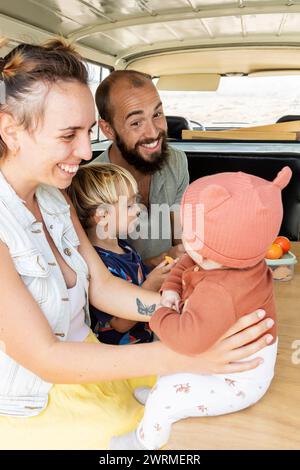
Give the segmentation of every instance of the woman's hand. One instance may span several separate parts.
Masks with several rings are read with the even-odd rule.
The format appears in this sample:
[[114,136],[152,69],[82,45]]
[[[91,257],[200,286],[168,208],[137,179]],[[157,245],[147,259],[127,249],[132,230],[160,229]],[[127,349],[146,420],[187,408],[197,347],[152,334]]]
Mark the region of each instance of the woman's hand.
[[[242,372],[253,369],[263,362],[263,359],[258,357],[250,360],[244,360],[248,357],[257,352],[272,342],[273,338],[270,334],[265,334],[272,326],[272,319],[261,320],[265,315],[264,310],[258,310],[250,314],[241,317],[211,348],[200,355],[191,357],[187,357],[170,351],[170,355],[174,356],[170,361],[176,369],[168,372],[168,374],[181,371],[196,373],[222,374]],[[176,366],[173,362],[176,361]]]

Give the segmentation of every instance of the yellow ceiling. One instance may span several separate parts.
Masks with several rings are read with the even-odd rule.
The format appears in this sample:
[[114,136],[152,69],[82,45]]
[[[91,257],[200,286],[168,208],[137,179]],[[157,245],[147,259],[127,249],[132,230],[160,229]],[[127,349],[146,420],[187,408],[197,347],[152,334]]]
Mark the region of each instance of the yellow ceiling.
[[118,68],[136,68],[147,71],[154,75],[175,73],[235,73],[247,73],[258,70],[285,68],[294,69],[299,67],[300,30],[300,0],[163,0],[108,0],[104,1],[86,0],[0,0],[0,34],[9,38],[11,47],[20,42],[39,42],[54,35],[60,34],[77,43],[81,52],[86,58]]

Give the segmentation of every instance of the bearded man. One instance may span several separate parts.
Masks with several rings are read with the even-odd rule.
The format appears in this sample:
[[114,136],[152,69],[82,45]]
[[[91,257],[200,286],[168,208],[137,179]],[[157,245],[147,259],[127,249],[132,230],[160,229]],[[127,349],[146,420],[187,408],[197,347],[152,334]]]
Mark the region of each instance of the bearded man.
[[[152,81],[151,76],[134,70],[121,70],[112,72],[98,87],[95,98],[100,118],[99,125],[104,134],[113,144],[92,162],[108,162],[116,164],[128,170],[136,179],[141,202],[147,213],[147,234],[141,230],[140,237],[129,239],[130,243],[135,247],[147,264],[153,267],[159,264],[166,254],[176,259],[184,252],[178,229],[179,219],[177,210],[180,204],[183,193],[188,185],[189,178],[186,154],[170,146],[167,142],[167,124],[161,100],[157,90]],[[145,218],[140,219],[145,223]]]

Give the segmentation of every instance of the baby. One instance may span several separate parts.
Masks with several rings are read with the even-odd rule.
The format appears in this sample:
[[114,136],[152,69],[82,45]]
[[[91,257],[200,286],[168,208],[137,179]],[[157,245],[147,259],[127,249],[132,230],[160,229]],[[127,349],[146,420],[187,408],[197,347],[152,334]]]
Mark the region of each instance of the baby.
[[146,403],[144,417],[136,430],[126,435],[112,438],[110,449],[158,449],[167,443],[172,423],[187,417],[221,415],[241,410],[252,405],[262,398],[268,389],[273,378],[277,349],[277,335],[272,275],[264,260],[265,252],[277,235],[281,224],[283,212],[280,192],[288,183],[291,177],[291,170],[286,166],[272,182],[240,172],[218,174],[202,178],[190,184],[183,197],[181,206],[182,240],[187,252],[173,268],[162,287],[161,307],[157,309],[150,321],[151,328],[166,345],[180,353],[190,355],[201,353],[215,343],[236,320],[248,312],[261,308],[267,311],[270,321],[269,345],[253,356],[259,355],[264,361],[255,369],[237,374],[201,375],[186,373],[160,377],[153,389],[135,389],[135,396],[138,401]]

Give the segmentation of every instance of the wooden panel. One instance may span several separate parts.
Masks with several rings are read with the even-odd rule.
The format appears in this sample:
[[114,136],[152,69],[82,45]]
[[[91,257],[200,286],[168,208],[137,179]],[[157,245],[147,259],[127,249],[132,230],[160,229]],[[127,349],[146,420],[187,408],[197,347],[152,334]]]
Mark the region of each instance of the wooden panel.
[[287,282],[274,281],[278,317],[279,339],[279,347],[275,377],[269,390],[262,400],[252,407],[243,411],[218,417],[190,418],[173,424],[171,438],[166,448],[171,449],[276,449],[300,449],[300,365],[292,363],[292,343],[296,340],[300,340],[300,242],[294,242],[291,249],[297,256],[299,261],[296,266],[294,279]]
[[215,139],[219,140],[228,139],[248,141],[258,140],[275,141],[296,141],[298,133],[294,132],[265,131],[254,131],[247,129],[240,129],[224,131],[200,131],[182,130],[182,139],[204,140],[208,140]]
[[[256,131],[260,132],[261,131],[266,132],[264,131],[279,132],[300,132],[300,122],[299,120],[297,121],[291,121],[279,123],[269,124],[271,125],[255,126],[251,127],[243,128],[243,130],[250,131]],[[234,129],[233,132],[236,131],[240,131],[240,129]],[[225,131],[221,131],[219,132],[223,132]]]

